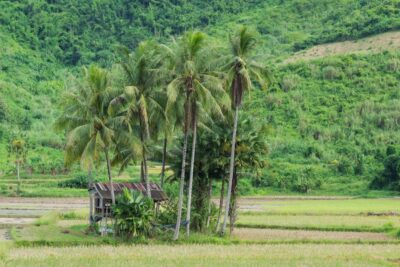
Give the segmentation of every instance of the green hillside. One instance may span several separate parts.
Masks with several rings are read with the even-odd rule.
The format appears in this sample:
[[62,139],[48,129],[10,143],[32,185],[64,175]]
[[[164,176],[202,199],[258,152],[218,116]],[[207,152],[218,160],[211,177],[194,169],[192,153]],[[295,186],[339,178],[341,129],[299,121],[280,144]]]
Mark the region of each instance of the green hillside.
[[63,134],[53,131],[53,121],[57,114],[61,94],[70,75],[77,74],[82,66],[94,63],[104,66],[111,66],[114,61],[115,44],[124,44],[133,49],[140,41],[150,38],[165,41],[190,29],[197,28],[222,41],[226,41],[229,32],[241,23],[254,27],[261,33],[263,42],[259,54],[271,67],[274,77],[274,84],[266,94],[252,93],[246,100],[246,113],[256,116],[259,121],[269,125],[269,165],[262,179],[252,183],[256,186],[272,186],[284,190],[290,190],[308,176],[322,181],[320,192],[350,194],[366,193],[368,183],[382,170],[387,146],[391,144],[400,148],[400,53],[397,49],[375,53],[365,53],[358,55],[338,55],[307,62],[295,61],[289,64],[281,63],[300,50],[319,44],[356,39],[390,31],[400,30],[400,0],[375,0],[369,1],[343,0],[337,1],[319,0],[267,1],[221,0],[209,2],[198,0],[183,1],[179,0],[139,1],[117,0],[113,1],[97,0],[84,1],[68,0],[0,1],[0,119],[0,172],[8,172],[12,167],[7,158],[6,145],[8,139],[15,131],[27,131],[29,139],[28,163],[38,172],[48,172],[53,169],[63,169]]

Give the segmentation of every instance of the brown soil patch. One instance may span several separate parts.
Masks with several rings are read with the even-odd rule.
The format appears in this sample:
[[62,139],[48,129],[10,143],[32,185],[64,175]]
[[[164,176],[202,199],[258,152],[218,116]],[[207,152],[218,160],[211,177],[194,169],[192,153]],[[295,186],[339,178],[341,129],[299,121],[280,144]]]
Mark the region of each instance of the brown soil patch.
[[311,48],[299,52],[287,59],[284,63],[292,63],[296,61],[303,60],[310,60],[323,57],[337,55],[341,54],[358,53],[368,52],[369,53],[377,53],[386,50],[395,50],[400,48],[400,31],[393,32],[388,32],[352,41],[348,41],[331,43],[327,44],[317,45]]

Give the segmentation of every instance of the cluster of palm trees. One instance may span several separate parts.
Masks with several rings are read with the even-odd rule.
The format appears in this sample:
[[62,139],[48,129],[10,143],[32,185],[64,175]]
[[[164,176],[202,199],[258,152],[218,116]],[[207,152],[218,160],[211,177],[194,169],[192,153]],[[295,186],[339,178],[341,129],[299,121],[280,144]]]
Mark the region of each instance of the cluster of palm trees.
[[[252,57],[257,40],[257,33],[245,27],[240,27],[230,38],[230,51],[222,46],[210,44],[210,40],[204,33],[197,31],[189,32],[167,44],[159,44],[152,41],[142,42],[132,54],[123,46],[118,49],[118,62],[110,72],[95,66],[85,69],[85,79],[72,83],[63,100],[63,112],[57,122],[58,127],[68,131],[65,160],[68,165],[80,160],[81,165],[91,173],[94,164],[103,155],[106,161],[107,171],[111,189],[113,189],[111,166],[118,164],[123,169],[133,162],[140,161],[142,181],[146,183],[147,195],[150,197],[148,165],[148,155],[152,144],[162,140],[163,148],[163,157],[161,180],[162,185],[164,176],[167,145],[180,127],[183,139],[177,218],[173,240],[178,239],[182,222],[182,215],[189,136],[192,136],[192,144],[187,192],[186,234],[189,235],[190,228],[192,191],[197,131],[197,127],[207,127],[215,118],[222,119],[234,110],[234,120],[229,174],[228,193],[225,205],[226,209],[223,223],[220,232],[225,233],[230,203],[235,155],[236,133],[239,111],[245,91],[251,89],[255,80],[263,88],[267,88],[268,74],[265,67]],[[112,191],[112,202],[115,203],[115,197]]]

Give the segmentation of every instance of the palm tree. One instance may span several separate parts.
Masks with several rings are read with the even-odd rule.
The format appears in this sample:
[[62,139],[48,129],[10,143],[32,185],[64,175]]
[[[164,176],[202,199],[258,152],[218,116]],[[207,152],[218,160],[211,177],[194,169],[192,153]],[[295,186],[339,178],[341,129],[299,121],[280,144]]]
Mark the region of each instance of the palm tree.
[[22,163],[26,160],[27,150],[27,145],[25,141],[26,140],[26,136],[14,136],[16,137],[12,137],[7,147],[8,153],[10,158],[13,154],[15,158],[15,159],[17,179],[18,184],[17,189],[17,194],[19,194],[21,185],[20,172],[21,163]]
[[186,156],[189,130],[192,130],[192,149],[190,173],[188,189],[188,201],[186,233],[189,235],[190,223],[190,214],[194,164],[196,141],[196,134],[198,122],[198,115],[201,110],[209,110],[222,116],[221,103],[229,103],[229,97],[224,97],[225,93],[221,84],[221,80],[217,77],[210,75],[210,65],[206,58],[207,52],[205,49],[207,44],[205,34],[197,31],[187,33],[183,36],[168,49],[171,70],[173,74],[173,80],[167,85],[167,93],[168,97],[167,112],[171,109],[183,104],[184,110],[184,118],[183,129],[184,141],[182,151],[182,161],[180,183],[177,220],[173,239],[178,240],[181,222],[183,201],[183,193],[185,177]]
[[269,76],[266,68],[257,62],[251,55],[254,50],[257,43],[257,34],[246,27],[242,25],[234,35],[230,37],[230,43],[231,53],[229,62],[227,65],[228,69],[227,74],[227,80],[231,90],[232,105],[234,109],[234,121],[232,137],[230,161],[229,171],[228,190],[225,205],[225,210],[224,219],[221,230],[221,234],[225,233],[229,211],[229,204],[231,200],[231,193],[233,180],[235,160],[235,153],[237,129],[239,110],[242,103],[242,99],[245,91],[253,88],[252,78],[256,80],[264,88],[266,88],[269,80]]
[[164,110],[159,103],[159,99],[160,91],[154,89],[157,82],[157,71],[158,63],[153,60],[159,57],[154,57],[155,49],[155,44],[152,42],[141,42],[134,53],[130,54],[128,49],[121,47],[120,52],[122,59],[120,63],[124,71],[126,78],[126,86],[123,94],[114,99],[113,104],[117,103],[124,107],[124,121],[130,131],[134,130],[135,126],[138,125],[138,133],[142,147],[141,150],[142,157],[141,168],[142,175],[146,184],[147,197],[151,197],[149,181],[147,158],[148,152],[148,142],[150,138],[151,132],[149,125],[149,121],[158,114],[163,114]]
[[68,131],[65,153],[65,161],[66,165],[70,165],[79,159],[82,167],[91,170],[93,162],[100,159],[100,153],[104,153],[107,167],[107,172],[111,191],[112,203],[115,204],[115,198],[111,172],[111,164],[109,152],[113,143],[114,132],[111,127],[113,123],[113,119],[108,115],[108,108],[110,101],[114,96],[109,77],[107,71],[96,66],[92,66],[88,69],[84,69],[85,75],[83,81],[79,82],[76,87],[70,88],[64,99],[64,109],[62,114],[58,119],[56,124],[57,128],[64,129]]

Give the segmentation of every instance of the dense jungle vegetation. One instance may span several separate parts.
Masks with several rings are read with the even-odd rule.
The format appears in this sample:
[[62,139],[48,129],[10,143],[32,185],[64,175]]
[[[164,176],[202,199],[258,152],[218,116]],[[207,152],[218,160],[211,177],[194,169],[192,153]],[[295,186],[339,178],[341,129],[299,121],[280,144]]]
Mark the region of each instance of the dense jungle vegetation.
[[[184,1],[151,0],[135,1],[120,0],[114,1],[43,0],[35,1],[0,1],[0,132],[0,172],[11,173],[14,167],[7,151],[7,145],[13,136],[23,133],[26,137],[28,148],[25,167],[39,173],[60,173],[64,170],[63,160],[64,135],[54,131],[53,127],[64,88],[73,74],[80,74],[82,66],[94,63],[109,68],[115,61],[116,45],[122,44],[133,50],[139,42],[151,38],[165,42],[189,29],[201,29],[214,38],[216,43],[227,40],[228,33],[240,24],[252,26],[261,33],[260,58],[270,67],[274,81],[268,92],[254,92],[246,96],[244,110],[246,116],[253,116],[258,124],[267,126],[267,140],[269,153],[264,174],[255,179],[241,179],[242,193],[257,193],[270,186],[280,190],[345,194],[365,194],[369,189],[370,182],[388,172],[388,158],[400,163],[387,149],[392,146],[400,152],[400,53],[396,51],[329,57],[311,61],[303,61],[286,64],[281,62],[297,51],[316,44],[357,39],[371,35],[400,29],[400,0],[370,1],[343,0],[337,1],[299,0],[293,1],[271,0],[234,1],[220,0],[210,3],[198,0]],[[382,187],[398,188],[398,185],[386,184]],[[371,185],[380,185],[379,181]]]

